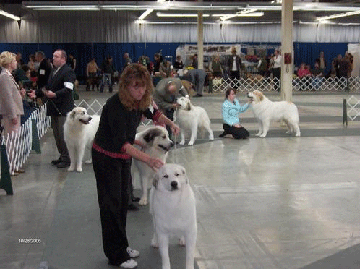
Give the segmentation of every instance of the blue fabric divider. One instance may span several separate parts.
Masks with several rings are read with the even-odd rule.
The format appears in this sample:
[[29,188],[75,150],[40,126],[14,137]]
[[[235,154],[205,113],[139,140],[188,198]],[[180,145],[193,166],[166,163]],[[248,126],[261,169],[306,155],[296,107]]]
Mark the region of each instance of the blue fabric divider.
[[[172,56],[175,60],[176,52],[176,48],[185,43],[43,43],[39,44],[31,43],[0,43],[0,52],[7,50],[16,53],[21,51],[25,63],[27,63],[29,56],[39,50],[44,52],[48,58],[52,58],[52,53],[58,48],[63,49],[68,53],[72,53],[77,60],[77,65],[76,72],[79,77],[84,77],[87,63],[94,57],[99,67],[107,55],[111,55],[114,60],[114,66],[120,72],[123,68],[124,64],[123,53],[128,52],[135,63],[141,55],[148,55],[152,61],[155,53],[161,51],[163,56]],[[312,66],[319,55],[320,51],[324,51],[327,64],[327,73],[330,69],[332,60],[339,54],[344,55],[347,50],[348,43],[300,43],[296,42],[294,45],[294,64],[299,67],[302,61]],[[246,45],[265,45],[280,46],[280,43],[271,43],[267,44],[259,43],[246,43]],[[267,54],[269,55],[274,52],[274,49],[268,49]]]

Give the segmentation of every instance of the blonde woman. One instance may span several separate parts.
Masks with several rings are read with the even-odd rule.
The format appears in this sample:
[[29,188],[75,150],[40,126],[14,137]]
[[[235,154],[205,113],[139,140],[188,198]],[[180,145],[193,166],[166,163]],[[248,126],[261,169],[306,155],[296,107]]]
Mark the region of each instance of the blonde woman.
[[[17,62],[15,54],[7,51],[5,51],[0,54],[0,110],[1,126],[4,127],[4,135],[10,134],[13,132],[17,132],[19,129],[21,121],[20,118],[24,113],[22,98],[22,96],[25,96],[25,90],[23,89],[20,90],[19,85],[15,81],[12,75],[12,71],[17,68]],[[24,170],[20,170],[12,172],[12,175],[17,175],[24,172]],[[13,157],[10,153],[8,157],[11,165]],[[9,147],[7,152],[13,152]],[[12,144],[10,140],[10,145]]]
[[0,66],[1,70],[0,77],[0,114],[2,117],[2,125],[6,134],[13,132],[17,132],[20,126],[20,116],[24,114],[22,99],[22,94],[25,95],[25,89],[20,93],[19,85],[15,81],[12,75],[12,71],[17,68],[16,54],[6,51],[5,51],[0,54]]

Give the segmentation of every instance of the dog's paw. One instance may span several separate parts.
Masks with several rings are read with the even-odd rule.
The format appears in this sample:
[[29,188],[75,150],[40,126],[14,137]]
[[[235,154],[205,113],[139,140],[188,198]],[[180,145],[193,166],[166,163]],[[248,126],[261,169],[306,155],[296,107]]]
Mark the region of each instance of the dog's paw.
[[178,144],[182,146],[185,144],[185,141],[182,141]]
[[77,172],[82,172],[82,168],[81,167],[77,167],[76,171],[77,169]]
[[262,134],[258,137],[265,138],[266,136],[266,134]]
[[147,198],[144,198],[142,197],[139,202],[139,205],[143,206],[147,205]]
[[159,248],[159,245],[156,239],[153,238],[151,241],[151,246],[154,248]]
[[296,137],[300,137],[301,135],[300,131],[299,133],[296,133]]
[[262,133],[259,133],[255,134],[255,136],[260,136],[261,134]]
[[179,240],[179,245],[184,247],[185,245],[186,247],[186,243],[185,238],[186,237],[182,236],[181,237]]
[[191,146],[194,144],[194,141],[189,141],[188,145]]
[[67,171],[71,172],[75,170],[75,168],[70,166],[67,170]]
[[87,164],[91,164],[92,162],[92,160],[86,160],[85,163]]

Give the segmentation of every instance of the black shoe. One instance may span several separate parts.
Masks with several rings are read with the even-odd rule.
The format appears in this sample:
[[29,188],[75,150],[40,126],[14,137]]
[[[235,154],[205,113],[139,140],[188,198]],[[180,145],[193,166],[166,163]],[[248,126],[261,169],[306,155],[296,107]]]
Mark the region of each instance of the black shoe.
[[196,94],[196,95],[192,97],[202,97],[202,95],[200,94]]
[[138,207],[133,204],[129,204],[128,206],[128,210],[134,211],[138,211],[140,209]]
[[227,135],[227,133],[223,132],[223,133],[219,135],[219,137],[223,137]]
[[56,160],[52,160],[51,163],[52,165],[56,165],[61,162],[60,158]]
[[140,198],[138,197],[133,197],[132,200],[132,202],[139,202],[140,200]]
[[57,164],[56,165],[57,168],[66,168],[70,166],[70,162],[66,162],[62,161]]

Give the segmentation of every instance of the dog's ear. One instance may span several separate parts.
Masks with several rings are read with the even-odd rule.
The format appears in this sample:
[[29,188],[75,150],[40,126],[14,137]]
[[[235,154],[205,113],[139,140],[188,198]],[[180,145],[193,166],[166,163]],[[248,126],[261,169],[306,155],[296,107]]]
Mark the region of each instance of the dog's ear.
[[264,97],[263,93],[259,91],[258,94],[260,102],[261,101],[265,98]]
[[71,119],[74,119],[75,117],[76,111],[71,111],[70,116]]
[[181,169],[182,176],[183,175],[184,176],[186,180],[186,184],[189,184],[189,178],[187,177],[186,170],[183,166]]
[[157,128],[152,128],[150,129],[149,129],[147,133],[144,136],[144,141],[145,139],[146,143],[148,143],[152,142],[155,138],[156,137],[161,135],[161,130],[160,130]]
[[158,183],[160,179],[159,177],[160,177],[158,173],[155,173],[155,175],[153,181],[153,185],[155,188],[156,190],[158,186]]
[[188,101],[185,108],[186,111],[190,111],[191,109],[191,104],[189,99]]

